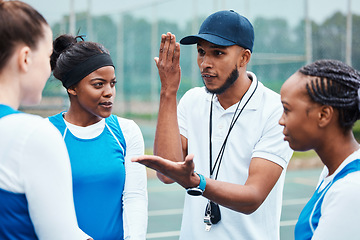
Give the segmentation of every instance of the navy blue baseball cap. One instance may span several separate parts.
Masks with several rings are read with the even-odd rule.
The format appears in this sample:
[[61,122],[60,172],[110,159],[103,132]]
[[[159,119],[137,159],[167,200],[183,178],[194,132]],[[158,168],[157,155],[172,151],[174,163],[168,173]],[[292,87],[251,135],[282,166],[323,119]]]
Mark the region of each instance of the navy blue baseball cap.
[[201,26],[197,35],[192,35],[185,37],[180,40],[180,43],[184,45],[196,44],[198,42],[199,38],[220,46],[227,46],[238,45],[246,49],[248,49],[252,52],[254,41],[254,30],[252,25],[249,20],[245,17],[232,10],[227,10],[225,11],[219,11],[210,15],[210,16],[205,19]]

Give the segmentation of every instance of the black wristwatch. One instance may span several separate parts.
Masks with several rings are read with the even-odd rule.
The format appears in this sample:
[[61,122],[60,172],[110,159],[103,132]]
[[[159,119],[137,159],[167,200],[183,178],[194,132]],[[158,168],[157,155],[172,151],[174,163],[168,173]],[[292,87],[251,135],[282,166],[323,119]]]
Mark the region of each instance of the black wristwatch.
[[191,188],[188,188],[186,189],[188,194],[194,196],[198,196],[202,195],[205,190],[206,184],[206,180],[204,176],[202,174],[196,173],[200,178],[200,181],[199,186]]

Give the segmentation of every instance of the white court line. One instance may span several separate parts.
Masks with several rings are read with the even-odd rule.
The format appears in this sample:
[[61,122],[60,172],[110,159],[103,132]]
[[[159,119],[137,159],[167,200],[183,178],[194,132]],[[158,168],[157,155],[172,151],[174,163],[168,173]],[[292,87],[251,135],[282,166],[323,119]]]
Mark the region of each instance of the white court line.
[[146,190],[149,190],[147,191],[151,193],[158,192],[168,192],[173,191],[177,192],[183,190],[185,194],[185,190],[181,187],[180,186],[178,187],[170,186],[172,187],[150,187]]
[[[150,211],[148,212],[148,216],[156,216],[175,215],[181,215],[183,211],[182,207],[177,209],[157,210]],[[169,231],[165,232],[149,233],[146,236],[147,239],[161,238],[170,237],[175,237],[179,236],[180,232],[181,231]],[[300,198],[298,199],[293,199],[283,200],[283,206],[296,205],[300,205],[305,204],[308,202],[309,198]],[[280,227],[282,227],[295,226],[297,222],[297,219],[293,220],[280,221]]]
[[[180,235],[180,231],[169,231],[167,232],[161,232],[153,233],[149,233],[146,235],[146,239],[162,238],[169,237],[178,237]],[[285,221],[281,221],[280,223],[280,227],[295,226],[295,225],[297,222],[297,220],[289,220]]]
[[300,198],[296,199],[293,199],[283,200],[283,204],[281,205],[285,206],[294,205],[306,204],[309,200],[311,198]]
[[[158,216],[173,215],[177,215],[182,214],[183,210],[183,208],[176,208],[178,209],[173,209],[157,210],[153,210],[148,212],[148,216]],[[292,199],[284,200],[283,202],[283,206],[297,205],[306,204],[309,200],[309,198],[300,198],[298,199]]]
[[312,179],[297,177],[298,178],[294,178],[290,181],[288,182],[292,182],[300,184],[310,186],[314,186],[315,188],[318,182],[318,179]]
[[169,231],[167,232],[163,232],[153,233],[149,233],[146,235],[146,239],[160,238],[171,237],[176,237],[180,235],[180,231]]
[[150,211],[148,212],[148,216],[158,216],[173,215],[177,215],[182,214],[183,210],[183,208],[178,208],[180,209],[174,209],[160,210],[156,210]]
[[292,220],[280,221],[280,227],[293,226],[295,226],[297,222],[297,218],[296,220]]

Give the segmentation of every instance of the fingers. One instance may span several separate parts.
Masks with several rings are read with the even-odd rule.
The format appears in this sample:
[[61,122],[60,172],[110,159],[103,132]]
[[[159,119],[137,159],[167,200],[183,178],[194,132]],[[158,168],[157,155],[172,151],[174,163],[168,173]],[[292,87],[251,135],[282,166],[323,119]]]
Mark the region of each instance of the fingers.
[[174,34],[168,33],[168,36],[167,36],[169,39],[168,38],[169,46],[167,54],[167,59],[173,61],[174,54],[176,43],[176,38]]
[[176,42],[175,43],[175,50],[174,52],[173,61],[175,65],[179,65],[180,63],[180,44]]
[[161,39],[159,51],[159,58],[163,58],[164,48],[165,43],[166,39],[166,35],[164,34],[162,34]]
[[157,64],[162,61],[166,62],[170,61],[172,62],[178,60],[176,57],[179,58],[180,56],[180,46],[177,42],[176,44],[176,39],[175,35],[169,32],[166,34],[162,34],[161,39],[159,52],[159,56],[158,59],[160,60],[155,60]]
[[132,162],[136,162],[141,164],[149,168],[162,172],[164,167],[163,163],[162,158],[156,156],[144,155],[143,156],[135,157],[131,159]]
[[173,36],[169,31],[166,35],[163,51],[163,60],[166,62],[173,57],[169,58],[169,57],[171,53],[170,49],[171,45],[172,36]]
[[194,168],[194,161],[193,163],[194,154],[190,154],[186,156],[184,163],[187,168],[192,169],[193,172]]
[[191,163],[193,161],[194,155],[195,154],[188,154],[185,159],[185,162],[187,162]]
[[155,57],[154,60],[156,64],[157,66],[159,62],[159,58],[157,57]]
[[140,156],[134,157],[130,160],[133,162],[139,162],[148,160],[150,161],[155,160],[155,161],[157,160],[164,159],[158,156],[150,155],[142,155]]

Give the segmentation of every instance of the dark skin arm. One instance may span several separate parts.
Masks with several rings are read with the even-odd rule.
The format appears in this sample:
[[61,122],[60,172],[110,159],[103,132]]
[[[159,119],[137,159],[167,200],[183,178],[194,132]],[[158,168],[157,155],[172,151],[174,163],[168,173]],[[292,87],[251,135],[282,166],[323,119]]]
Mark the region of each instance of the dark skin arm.
[[[250,214],[258,208],[266,198],[276,183],[282,172],[282,167],[268,160],[260,158],[253,158],[249,168],[249,177],[244,185],[229,183],[207,178],[206,179],[207,184],[203,196],[221,205],[236,211],[246,214]],[[184,162],[175,162],[156,156],[145,155],[133,159],[133,161],[138,162],[165,175],[185,188],[194,187],[198,186],[200,182],[200,179],[198,175],[194,173],[194,168],[193,155],[189,154],[186,158]]]
[[[199,185],[200,179],[198,175],[194,173],[194,168],[193,155],[188,155],[184,162],[184,157],[188,152],[188,147],[187,140],[184,136],[180,135],[177,119],[177,107],[176,96],[180,82],[181,72],[179,64],[180,56],[180,47],[171,33],[167,33],[166,35],[162,35],[159,56],[155,61],[158,68],[161,82],[160,103],[154,146],[154,154],[158,156],[141,156],[133,160],[157,171],[158,178],[165,183],[169,183],[176,182],[185,188],[194,187]],[[270,161],[260,158],[253,158],[250,165],[248,179],[244,185],[228,183],[207,178],[207,185],[203,196],[217,203],[233,210],[247,214],[254,212],[263,202],[277,181],[282,171],[282,167]]]
[[[179,63],[180,59],[180,45],[176,41],[175,37],[172,33],[162,34],[161,39],[159,57],[155,58],[156,65],[158,69],[161,82],[160,100],[157,124],[154,143],[154,154],[178,162],[182,162],[184,159],[182,148],[182,141],[180,135],[177,119],[177,101],[176,97],[180,82],[181,72]],[[165,183],[171,183],[174,182],[170,179],[157,172],[158,178]]]

